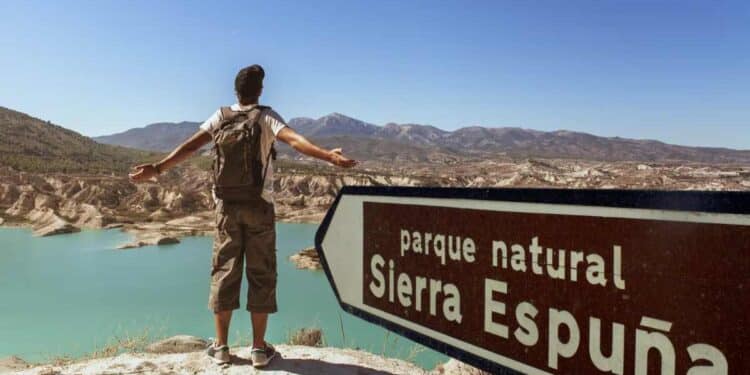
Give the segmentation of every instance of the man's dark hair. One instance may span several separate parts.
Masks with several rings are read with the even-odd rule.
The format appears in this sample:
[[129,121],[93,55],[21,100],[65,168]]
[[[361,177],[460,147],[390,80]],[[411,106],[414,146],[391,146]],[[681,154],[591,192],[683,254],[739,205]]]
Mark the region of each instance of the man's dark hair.
[[263,81],[265,74],[264,69],[259,65],[255,64],[244,68],[239,71],[235,79],[235,90],[241,102],[248,103],[257,102],[261,90],[263,86]]

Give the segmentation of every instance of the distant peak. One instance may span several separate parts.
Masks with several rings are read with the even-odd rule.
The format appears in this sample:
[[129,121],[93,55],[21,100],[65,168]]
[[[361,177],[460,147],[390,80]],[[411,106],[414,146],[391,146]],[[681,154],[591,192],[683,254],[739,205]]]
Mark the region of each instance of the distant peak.
[[575,134],[577,133],[569,130],[564,129],[560,129],[552,132],[552,133],[560,135],[568,135]]
[[317,120],[326,126],[335,124],[340,125],[344,124],[348,126],[365,127],[375,127],[376,125],[369,124],[362,120],[351,117],[337,112],[330,113],[332,114],[324,116]]
[[327,118],[331,117],[336,118],[355,119],[354,118],[343,114],[338,112],[333,112],[325,116],[323,116],[323,118]]

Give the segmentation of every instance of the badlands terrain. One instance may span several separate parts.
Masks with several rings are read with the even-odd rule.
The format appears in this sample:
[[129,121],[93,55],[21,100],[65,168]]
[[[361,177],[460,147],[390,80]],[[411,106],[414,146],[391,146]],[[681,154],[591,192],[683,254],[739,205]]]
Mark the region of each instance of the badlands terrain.
[[[431,163],[406,163],[386,165],[378,162],[365,162],[353,170],[341,170],[315,163],[295,162],[278,162],[274,184],[278,221],[316,223],[320,221],[341,187],[345,185],[377,186],[382,185],[492,188],[497,187],[535,188],[542,187],[565,188],[698,190],[750,190],[750,166],[683,163],[598,162],[578,160],[546,159],[514,159],[502,159],[463,162],[437,167]],[[71,232],[84,228],[120,227],[137,235],[134,243],[122,245],[129,248],[150,244],[168,243],[182,236],[210,234],[213,229],[213,202],[211,198],[209,173],[198,166],[189,166],[171,171],[150,183],[132,184],[125,175],[75,175],[20,172],[7,167],[0,169],[0,219],[9,224],[31,225],[39,236]]]

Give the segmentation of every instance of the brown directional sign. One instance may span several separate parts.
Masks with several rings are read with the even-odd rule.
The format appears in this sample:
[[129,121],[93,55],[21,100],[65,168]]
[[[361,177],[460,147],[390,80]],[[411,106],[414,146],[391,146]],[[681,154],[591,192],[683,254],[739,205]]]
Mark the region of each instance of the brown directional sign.
[[750,294],[750,221],[748,193],[712,193],[543,190],[395,189],[345,188],[320,229],[316,240],[327,273],[342,306],[346,310],[462,360],[496,373],[563,374],[750,374],[750,362],[745,357],[750,348]]

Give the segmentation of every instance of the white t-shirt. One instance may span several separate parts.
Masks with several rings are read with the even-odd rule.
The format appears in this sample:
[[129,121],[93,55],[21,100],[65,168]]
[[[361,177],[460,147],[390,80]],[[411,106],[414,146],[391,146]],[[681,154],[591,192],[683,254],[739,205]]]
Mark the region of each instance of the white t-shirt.
[[[265,155],[263,158],[263,167],[266,171],[262,196],[268,203],[273,203],[273,162],[272,158],[266,158],[269,153],[278,133],[287,125],[280,115],[271,109],[266,109],[263,113],[259,121],[261,128],[261,155]],[[200,129],[208,132],[212,134],[217,130],[223,119],[220,108],[213,115],[200,125]],[[232,111],[246,111],[254,108],[256,104],[244,106],[236,103],[231,106]],[[267,159],[269,164],[265,166]]]

